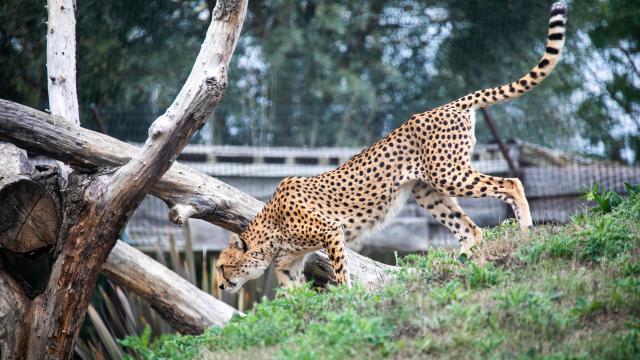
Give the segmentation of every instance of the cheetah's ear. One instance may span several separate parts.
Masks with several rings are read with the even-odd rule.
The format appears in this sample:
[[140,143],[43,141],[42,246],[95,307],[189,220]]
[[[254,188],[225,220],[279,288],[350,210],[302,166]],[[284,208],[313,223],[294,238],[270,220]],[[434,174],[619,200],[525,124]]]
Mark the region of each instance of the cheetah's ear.
[[232,234],[229,239],[229,244],[231,247],[235,247],[243,251],[243,252],[247,252],[248,251],[248,247],[246,242],[241,239],[237,234]]

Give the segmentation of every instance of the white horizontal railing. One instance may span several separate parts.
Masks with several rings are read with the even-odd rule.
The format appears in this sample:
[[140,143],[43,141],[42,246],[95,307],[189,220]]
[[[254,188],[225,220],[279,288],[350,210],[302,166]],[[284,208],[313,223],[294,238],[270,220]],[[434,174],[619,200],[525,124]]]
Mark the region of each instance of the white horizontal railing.
[[[363,149],[339,147],[332,148],[268,147],[234,146],[226,145],[200,145],[196,144],[187,146],[179,157],[180,162],[206,174],[217,177],[275,178],[293,176],[314,176],[333,169],[348,160]],[[478,144],[474,150],[472,157],[472,162],[475,168],[484,173],[495,174],[508,172],[508,165],[496,145],[488,144]],[[52,165],[54,162],[46,158],[36,157],[31,160],[36,165]]]

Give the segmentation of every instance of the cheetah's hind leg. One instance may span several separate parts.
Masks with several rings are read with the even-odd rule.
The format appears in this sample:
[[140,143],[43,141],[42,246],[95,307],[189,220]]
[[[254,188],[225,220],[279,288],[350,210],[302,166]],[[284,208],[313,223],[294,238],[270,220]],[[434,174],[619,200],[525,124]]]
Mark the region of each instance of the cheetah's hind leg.
[[480,244],[482,240],[482,231],[464,212],[459,206],[455,197],[441,194],[429,185],[423,182],[418,182],[414,187],[412,192],[418,204],[425,209],[440,223],[449,229],[454,235],[461,245],[461,253],[468,257],[472,257],[472,249]]
[[500,199],[512,206],[515,215],[522,230],[528,230],[532,225],[532,219],[529,207],[521,181],[517,178],[502,178],[483,174],[473,169],[467,167],[466,171],[462,171],[454,176],[458,179],[450,178],[444,179],[435,186],[440,192],[449,194],[453,196],[471,198],[492,197]]

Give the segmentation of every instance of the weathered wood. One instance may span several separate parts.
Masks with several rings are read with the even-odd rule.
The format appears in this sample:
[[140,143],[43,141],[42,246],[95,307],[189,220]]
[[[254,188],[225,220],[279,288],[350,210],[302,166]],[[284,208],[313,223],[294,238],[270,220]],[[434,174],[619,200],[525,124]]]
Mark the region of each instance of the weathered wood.
[[26,332],[29,326],[25,326],[26,317],[29,307],[29,301],[20,287],[4,270],[0,268],[0,359],[19,359],[25,352],[26,340]]
[[[81,169],[92,170],[105,166],[114,167],[124,165],[141,150],[137,147],[123,142],[111,137],[74,125],[61,118],[18,104],[0,99],[0,140],[11,142],[26,150],[66,162]],[[242,230],[255,215],[264,204],[260,201],[216,179],[191,169],[176,162],[166,174],[155,183],[150,193],[164,200],[171,209],[179,203],[195,211],[192,217],[202,219],[235,232]]]
[[74,0],[47,0],[48,15],[47,28],[47,66],[48,88],[49,108],[52,114],[58,115],[75,124],[79,124],[79,116],[76,85],[76,67],[75,56],[76,52],[75,29],[75,11]]
[[573,165],[618,165],[620,164],[607,160],[602,160],[580,156],[572,153],[565,152],[550,148],[531,143],[518,140],[519,154],[519,161],[522,166],[554,166],[561,167]]
[[[353,281],[360,283],[364,287],[371,290],[378,289],[389,281],[393,276],[392,272],[396,267],[376,262],[347,248],[347,263],[349,274]],[[335,283],[335,276],[327,254],[323,249],[307,256],[304,268],[305,277],[314,279],[315,284],[324,287],[328,284]]]
[[29,162],[25,151],[10,143],[6,143],[0,142],[0,162],[3,166],[0,166],[0,188],[4,187],[7,184],[13,182],[17,179],[24,178],[28,178],[30,173],[34,170]]
[[82,189],[79,214],[73,209],[65,209],[66,214],[78,215],[77,220],[64,236],[62,250],[54,264],[46,290],[32,302],[31,323],[36,324],[29,335],[26,359],[57,359],[70,357],[83,321],[91,295],[94,290],[98,274],[111,249],[116,243],[118,233],[156,180],[165,173],[191,137],[204,123],[223,95],[226,85],[226,70],[240,33],[246,10],[246,1],[218,1],[213,14],[213,18],[202,47],[187,81],[174,101],[164,114],[154,121],[149,131],[149,137],[142,150],[126,164],[114,172],[104,171],[88,176],[73,176],[70,180],[76,189]]
[[103,273],[120,284],[127,287],[143,298],[149,300],[152,307],[175,329],[184,334],[200,334],[209,327],[216,325],[222,325],[229,321],[234,314],[241,314],[233,308],[209,295],[178,275],[134,248],[122,242],[118,242],[109,256],[109,259],[102,268]]
[[[203,292],[173,272],[141,252],[120,241],[111,253],[102,270],[104,274],[123,285],[127,287],[150,304],[154,308],[158,310],[158,314],[174,328],[182,333],[191,334],[200,333],[209,326],[220,325],[228,321],[236,311],[228,305]],[[48,184],[42,180],[49,177],[48,171],[40,172],[34,171],[31,178],[22,179],[46,189],[41,183]],[[17,258],[9,263],[4,263],[8,268],[18,263],[24,263],[25,258]],[[7,225],[17,220],[0,220],[0,224]],[[60,202],[54,202],[56,208],[60,207]],[[38,284],[29,284],[30,290]],[[47,189],[52,194],[57,189]],[[48,269],[45,264],[37,262],[38,266],[43,265]],[[56,232],[60,225],[57,219]],[[16,148],[12,144],[1,144]],[[37,250],[35,246],[28,251]],[[8,160],[7,169],[11,168]],[[16,275],[15,268],[12,274]],[[5,204],[1,199],[0,204]],[[0,210],[1,214],[5,205]],[[33,289],[36,294],[38,289]],[[67,205],[73,201],[67,201]],[[25,246],[17,242],[19,246]],[[14,167],[14,171],[19,171]]]
[[30,178],[31,174],[34,170],[29,163],[25,152],[12,144],[0,143],[0,161],[3,165],[0,170],[0,247],[8,249],[14,252],[22,253],[34,251],[55,244],[57,238],[60,221],[55,200],[45,187]]
[[60,221],[54,201],[52,197],[43,186],[29,179],[22,179],[5,186],[0,190],[0,235],[0,247],[19,253],[31,252],[52,245],[56,243]]
[[[80,125],[76,85],[76,67],[75,56],[76,52],[75,29],[75,0],[47,0],[48,15],[47,26],[47,68],[49,109],[52,114],[60,116],[77,125]],[[57,166],[64,180],[72,170],[62,162],[58,162]]]

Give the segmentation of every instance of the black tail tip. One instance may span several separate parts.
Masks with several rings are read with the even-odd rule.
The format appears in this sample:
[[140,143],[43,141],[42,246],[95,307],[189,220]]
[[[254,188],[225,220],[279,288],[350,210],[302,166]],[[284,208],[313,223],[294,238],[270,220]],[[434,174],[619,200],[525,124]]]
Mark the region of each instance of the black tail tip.
[[565,15],[567,10],[566,6],[564,3],[560,2],[555,2],[557,3],[552,4],[551,9],[551,16],[554,16],[560,14]]

